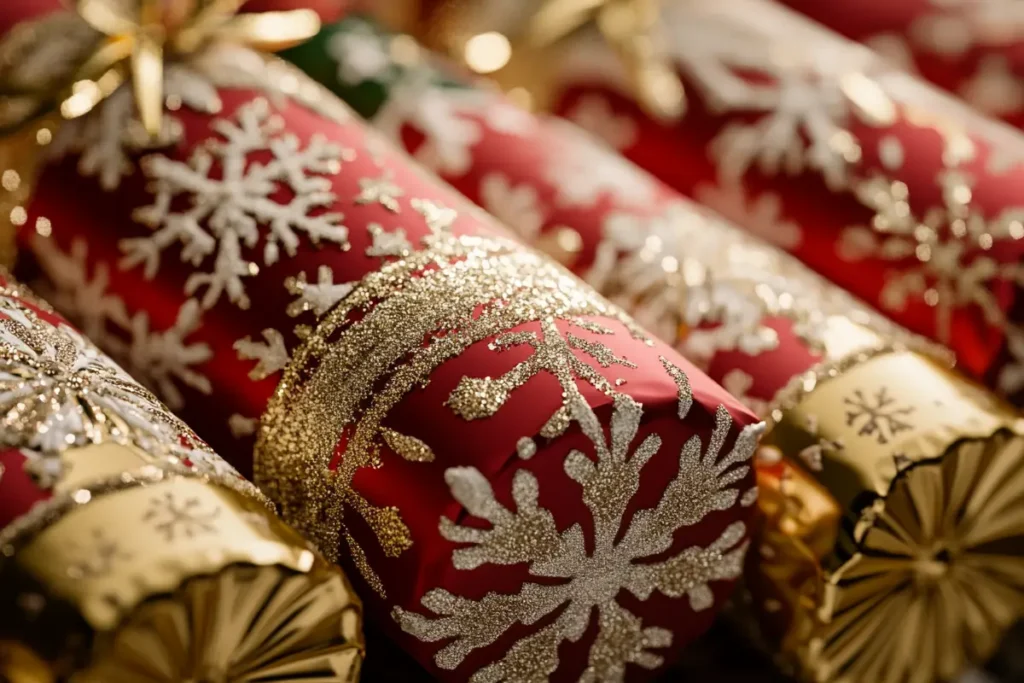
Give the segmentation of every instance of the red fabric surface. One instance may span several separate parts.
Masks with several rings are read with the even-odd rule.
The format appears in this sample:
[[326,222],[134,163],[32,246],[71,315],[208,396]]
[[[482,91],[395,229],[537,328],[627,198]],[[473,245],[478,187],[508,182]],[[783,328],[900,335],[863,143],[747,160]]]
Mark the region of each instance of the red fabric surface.
[[1000,118],[1017,127],[1024,125],[1024,15],[1013,1],[983,2],[972,0],[945,2],[937,0],[839,0],[829,2],[811,0],[782,0],[791,8],[852,39],[860,41],[877,50],[896,64],[945,89],[964,97],[987,114]]
[[[992,224],[999,218],[1024,216],[1018,190],[1024,179],[1024,136],[987,119],[908,76],[892,72],[855,45],[768,1],[721,2],[669,3],[674,19],[666,23],[666,39],[679,41],[669,52],[683,54],[681,75],[689,96],[687,113],[678,124],[660,124],[644,113],[606,67],[611,54],[589,64],[582,49],[566,69],[556,111],[578,120],[583,104],[606,106],[606,116],[631,123],[633,132],[620,151],[669,185],[712,206],[743,227],[781,245],[817,271],[913,331],[950,345],[963,370],[1020,399],[1022,383],[1000,375],[1011,365],[1020,365],[1021,347],[1009,338],[1021,335],[1021,276],[1008,273],[1024,257],[1024,239],[997,235],[990,248],[954,236],[954,223],[943,200],[942,179],[951,171],[964,175],[969,185],[969,220]],[[856,183],[874,178],[903,182],[908,193],[910,213],[920,222],[935,210],[942,253],[936,250],[936,262],[950,260],[957,275],[978,265],[979,258],[990,259],[1000,271],[978,277],[982,286],[957,288],[941,295],[942,306],[928,305],[922,292],[909,292],[901,305],[887,303],[883,293],[887,283],[924,271],[925,288],[945,284],[914,256],[912,235],[909,254],[886,259],[880,250],[850,258],[845,241],[849,228],[870,228],[877,212],[855,193]],[[848,134],[860,147],[860,159],[846,165],[847,181],[828,183],[807,151],[797,151],[798,168],[788,168],[787,154],[811,144],[816,127],[822,144],[827,143],[833,122],[837,134]],[[864,74],[886,95],[895,117],[886,121],[863,115],[843,94],[841,80],[849,74]],[[760,123],[765,125],[742,144],[765,149],[739,171],[727,168],[720,152],[732,128]],[[743,85],[731,91],[725,77],[764,87],[763,96],[744,105]],[[967,141],[973,152],[952,163],[960,138]],[[773,141],[792,130],[793,143],[770,150]],[[949,327],[941,325],[939,311],[948,303],[951,314]],[[693,77],[701,63],[719,79]],[[708,42],[697,42],[683,29],[706,33]],[[799,238],[789,239],[782,229],[796,225]],[[883,163],[883,155],[896,151],[897,162]],[[758,67],[748,64],[758,55],[766,55]],[[886,235],[875,229],[873,237],[879,245]],[[976,288],[987,301],[973,300]],[[821,7],[842,7],[845,3],[824,3]],[[841,106],[842,115],[828,113]]]
[[[512,132],[490,125],[512,106],[501,95],[478,92],[474,101],[457,89],[438,88],[419,96],[412,95],[396,106],[395,111],[428,111],[438,101],[450,96],[458,125],[471,124],[476,132],[475,141],[467,147],[470,162],[456,169],[442,165],[436,168],[441,177],[474,201],[505,219],[528,244],[542,241],[565,225],[580,236],[580,249],[567,265],[583,277],[594,265],[596,252],[606,237],[606,231],[616,214],[650,220],[658,217],[683,197],[638,167],[618,159],[598,141],[555,120],[533,117]],[[792,322],[784,318],[766,318],[762,323],[779,333],[780,345],[755,356],[738,351],[718,351],[705,371],[719,383],[732,370],[742,370],[754,380],[748,395],[768,401],[795,376],[814,366],[820,359],[792,329]],[[579,173],[618,179],[593,192],[592,200],[570,201],[563,196],[566,186],[552,180],[552,169],[560,163],[576,164]],[[532,192],[535,199],[529,206],[540,214],[536,233],[528,232],[523,223],[523,206],[511,211],[488,191],[497,176],[512,190]],[[406,149],[415,156],[424,151],[425,135],[413,114],[400,126]],[[666,321],[640,319],[654,329]],[[701,220],[701,208],[689,206],[695,220]],[[393,122],[386,104],[380,119]],[[674,344],[676,330],[664,340]],[[460,102],[473,101],[472,106],[460,107]],[[577,177],[581,187],[589,182]]]

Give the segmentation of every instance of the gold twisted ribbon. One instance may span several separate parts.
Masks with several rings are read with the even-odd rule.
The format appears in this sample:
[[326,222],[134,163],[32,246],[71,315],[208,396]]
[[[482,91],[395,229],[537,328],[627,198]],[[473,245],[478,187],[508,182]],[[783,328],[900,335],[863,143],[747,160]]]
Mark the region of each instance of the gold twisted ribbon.
[[246,14],[237,13],[246,0],[74,0],[73,8],[79,19],[98,34],[98,40],[84,46],[80,54],[72,55],[70,77],[54,79],[40,86],[11,83],[9,79],[0,78],[0,96],[18,97],[22,115],[6,121],[9,127],[21,126],[29,119],[54,107],[67,119],[85,115],[130,77],[141,121],[147,133],[155,137],[160,131],[163,103],[163,76],[165,59],[186,56],[215,41],[226,41],[243,44],[264,51],[280,50],[304,41],[319,32],[320,22],[316,12],[307,9]]

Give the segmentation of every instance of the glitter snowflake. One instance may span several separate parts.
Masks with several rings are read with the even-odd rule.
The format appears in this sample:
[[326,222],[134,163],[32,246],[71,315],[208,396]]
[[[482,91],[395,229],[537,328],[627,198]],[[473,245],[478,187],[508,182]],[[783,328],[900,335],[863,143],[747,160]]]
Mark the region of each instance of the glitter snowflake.
[[[570,407],[574,399],[583,397],[577,385],[577,377],[607,394],[614,393],[611,383],[593,367],[581,360],[574,351],[580,351],[605,369],[613,364],[635,369],[635,364],[617,356],[604,344],[587,340],[572,333],[563,336],[553,319],[547,318],[540,321],[541,335],[531,331],[520,331],[501,334],[488,346],[492,350],[500,351],[522,345],[532,346],[534,353],[500,377],[463,377],[447,401],[454,412],[465,419],[474,419],[492,416],[504,405],[513,391],[541,372],[547,372],[557,379],[563,391],[563,404],[542,428],[541,434],[551,438],[562,433],[570,422]],[[575,319],[567,322],[586,330],[598,334],[611,334],[609,330],[585,319]]]
[[881,305],[890,310],[903,310],[911,296],[921,296],[927,304],[936,308],[938,334],[941,341],[950,341],[953,311],[964,308],[977,308],[991,326],[1005,327],[1007,319],[992,288],[999,283],[1011,283],[1024,287],[1024,265],[1015,261],[1000,261],[989,254],[1007,241],[1024,239],[1024,208],[1009,208],[992,218],[980,215],[971,204],[973,179],[961,172],[948,169],[936,178],[942,191],[944,205],[931,207],[921,217],[912,211],[907,184],[878,176],[859,182],[854,189],[861,202],[875,213],[870,227],[856,226],[846,228],[842,233],[839,249],[840,256],[852,262],[873,256],[899,265],[888,271],[881,295]]
[[642,469],[661,447],[660,437],[651,433],[630,453],[642,418],[642,406],[626,395],[616,394],[608,439],[598,418],[582,398],[573,399],[570,411],[595,449],[593,457],[574,449],[564,460],[566,474],[581,487],[581,496],[593,518],[593,540],[588,544],[581,524],[559,532],[552,513],[539,505],[539,481],[526,469],[517,470],[511,487],[515,510],[502,506],[484,475],[472,467],[450,468],[445,475],[455,498],[473,515],[489,523],[491,527],[462,526],[442,517],[440,532],[447,540],[466,545],[453,552],[453,566],[465,572],[486,564],[507,565],[529,563],[530,575],[543,581],[525,583],[517,594],[489,593],[478,601],[435,588],[421,600],[431,616],[396,608],[392,614],[403,629],[424,642],[448,641],[434,657],[440,669],[455,670],[473,651],[490,645],[518,624],[531,625],[557,613],[547,625],[519,639],[501,657],[471,675],[471,683],[548,680],[559,667],[558,649],[564,641],[579,641],[597,615],[597,632],[581,682],[622,681],[629,663],[653,670],[664,662],[653,650],[670,646],[673,635],[666,629],[647,626],[616,599],[623,590],[640,600],[648,600],[656,591],[669,598],[688,598],[690,607],[698,612],[712,607],[711,582],[739,577],[746,548],[744,523],[734,522],[707,548],[692,546],[660,561],[639,563],[672,549],[677,530],[698,523],[710,512],[735,506],[740,492],[731,487],[749,472],[748,464],[760,432],[760,424],[744,428],[731,450],[719,458],[732,422],[725,408],[719,408],[710,442],[704,454],[699,436],[692,437],[681,451],[678,471],[655,507],[636,511],[623,532],[628,504],[639,489]]
[[97,264],[90,278],[85,240],[77,239],[72,243],[69,252],[62,251],[53,239],[35,237],[32,250],[46,278],[36,288],[49,302],[74,320],[88,337],[128,369],[129,373],[159,395],[171,408],[178,409],[185,404],[179,384],[207,394],[212,391],[212,384],[199,368],[213,356],[208,344],[187,341],[200,325],[200,307],[195,300],[185,301],[172,327],[161,330],[153,329],[148,314],[141,310],[130,316],[121,298],[107,291],[110,283],[110,272],[105,264]]
[[187,459],[193,448],[204,447],[185,426],[167,412],[154,396],[133,381],[128,375],[73,329],[61,323],[54,324],[42,319],[34,310],[11,298],[0,296],[0,394],[0,439],[7,445],[21,447],[28,453],[26,468],[37,475],[42,485],[56,483],[62,473],[59,454],[67,448],[109,441],[133,443],[152,456],[168,455],[179,461]]
[[[201,304],[210,309],[225,292],[232,303],[244,308],[250,305],[242,279],[256,274],[259,266],[244,259],[242,250],[255,248],[258,242],[263,242],[263,262],[268,265],[278,261],[282,247],[287,255],[295,255],[302,232],[315,244],[325,240],[346,247],[348,232],[338,213],[316,213],[335,202],[328,176],[339,172],[344,150],[315,134],[304,149],[295,135],[283,132],[284,121],[271,114],[269,103],[260,97],[236,110],[234,120],[218,119],[212,125],[222,139],[212,139],[197,148],[187,163],[161,155],[149,155],[141,163],[155,197],[154,204],[136,209],[133,218],[155,230],[150,236],[122,240],[123,267],[144,266],[146,277],[154,278],[160,266],[161,253],[175,243],[182,244],[181,258],[196,267],[213,258],[210,271],[191,274],[185,285],[187,295],[206,287]],[[269,153],[272,159],[265,163],[249,162],[250,154]],[[188,209],[176,210],[179,197],[188,198]],[[274,198],[284,188],[291,197],[286,201]]]

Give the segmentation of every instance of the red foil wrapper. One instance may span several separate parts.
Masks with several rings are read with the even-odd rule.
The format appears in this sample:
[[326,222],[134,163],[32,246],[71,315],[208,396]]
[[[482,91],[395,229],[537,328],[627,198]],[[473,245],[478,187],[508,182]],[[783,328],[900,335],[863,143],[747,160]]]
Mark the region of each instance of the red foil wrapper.
[[[782,252],[739,230],[675,192],[565,120],[527,116],[494,91],[470,86],[431,60],[391,60],[409,38],[388,35],[355,18],[325,30],[314,42],[287,54],[362,109],[381,130],[532,243],[549,252],[703,368],[764,418],[770,427],[757,469],[760,492],[758,530],[745,581],[754,599],[749,607],[782,660],[815,681],[896,681],[951,679],[971,661],[983,661],[1024,606],[1019,589],[993,565],[965,580],[968,563],[988,564],[995,535],[1016,544],[1023,528],[1015,503],[1004,506],[979,483],[996,484],[1011,499],[1024,473],[1024,422],[1015,411],[943,365],[943,352],[908,333]],[[982,602],[994,610],[981,626],[960,618]],[[1001,532],[969,511],[975,507],[999,516]],[[894,643],[889,623],[901,623],[912,636]],[[955,558],[934,550],[956,546]],[[622,129],[604,130],[613,139]]]
[[959,96],[985,114],[1002,119],[1016,127],[1024,126],[1024,10],[1013,0],[980,1],[902,0],[896,2],[843,0],[825,3],[808,0],[783,0],[789,7],[852,39],[860,41],[877,51],[897,65]]
[[256,460],[239,459],[290,522],[345,566],[356,568],[370,617],[439,678],[474,681],[556,677],[643,678],[706,627],[740,572],[755,485],[748,464],[761,426],[735,399],[563,269],[507,239],[498,224],[377,137],[339,102],[287,66],[234,46],[216,45],[166,69],[164,129],[158,144],[138,136],[129,89],[120,89],[88,114],[56,130],[28,212],[23,243],[35,256],[56,306],[77,313],[84,330],[159,392],[211,442],[237,454],[256,437]]
[[1024,212],[1016,189],[1024,178],[1024,137],[908,75],[890,69],[869,50],[836,35],[785,8],[762,0],[665,2],[661,26],[666,49],[676,63],[688,96],[688,110],[679,124],[663,124],[646,117],[626,93],[633,92],[612,52],[597,35],[564,46],[554,68],[559,95],[547,94],[559,112],[599,134],[630,158],[669,184],[717,210],[737,224],[798,256],[805,263],[911,330],[947,344],[955,351],[961,368],[1018,400],[1024,387],[1021,295]]

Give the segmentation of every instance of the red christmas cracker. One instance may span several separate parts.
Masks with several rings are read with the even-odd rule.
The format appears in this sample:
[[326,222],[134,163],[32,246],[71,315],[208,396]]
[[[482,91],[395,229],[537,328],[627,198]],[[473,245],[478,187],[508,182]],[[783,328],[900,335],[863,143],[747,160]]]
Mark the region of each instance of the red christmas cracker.
[[1024,10],[1015,0],[901,0],[897,2],[841,0],[837,2],[822,3],[811,0],[784,0],[784,4],[843,35],[862,42],[880,53],[895,64],[961,97],[974,107],[990,116],[1003,119],[1015,127],[1024,126]]
[[[976,385],[948,371],[937,348],[920,341],[783,253],[730,225],[684,198],[565,120],[528,116],[492,90],[473,86],[432,58],[396,61],[409,36],[389,36],[364,19],[350,19],[325,29],[315,40],[285,55],[348,99],[376,125],[449,182],[510,225],[523,240],[542,247],[702,367],[768,421],[766,446],[757,468],[761,488],[759,530],[747,577],[758,619],[782,658],[815,681],[895,681],[952,679],[971,661],[983,660],[1024,607],[1018,581],[1019,556],[1010,548],[1024,532],[1016,487],[1024,473],[1024,424],[1018,414]],[[889,624],[898,624],[910,636],[895,638]],[[624,135],[623,129],[605,129],[609,138]],[[987,615],[976,623],[966,613]]]
[[906,74],[890,69],[866,48],[844,39],[782,7],[763,0],[665,2],[660,26],[665,49],[679,69],[688,100],[687,111],[678,124],[659,124],[644,115],[627,94],[633,91],[610,48],[597,36],[571,41],[547,59],[555,86],[545,95],[557,110],[605,137],[625,154],[669,184],[717,210],[741,226],[790,251],[813,268],[910,329],[949,345],[956,353],[961,368],[1008,395],[1019,397],[1023,384],[1024,331],[1020,308],[1024,214],[1016,189],[1024,176],[1024,136],[978,115],[962,104]]
[[357,675],[362,655],[361,606],[342,574],[309,549],[308,544],[276,518],[268,501],[146,390],[48,307],[0,270],[0,612],[0,674],[11,680],[68,680],[126,680],[141,676],[178,680],[194,679],[215,670],[230,675],[273,675],[285,669],[299,676]]
[[642,678],[705,627],[740,572],[754,490],[749,458],[760,430],[753,416],[714,383],[563,269],[512,242],[495,222],[378,138],[331,96],[284,64],[220,42],[165,67],[163,130],[156,143],[138,135],[130,89],[116,90],[88,114],[63,123],[54,135],[25,220],[30,229],[44,215],[53,229],[48,238],[26,229],[23,242],[36,255],[55,305],[78,314],[84,330],[160,393],[207,438],[238,453],[256,436],[256,459],[236,461],[280,507],[283,515],[330,556],[357,570],[370,617],[443,680]]

